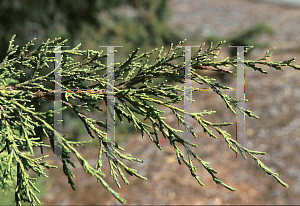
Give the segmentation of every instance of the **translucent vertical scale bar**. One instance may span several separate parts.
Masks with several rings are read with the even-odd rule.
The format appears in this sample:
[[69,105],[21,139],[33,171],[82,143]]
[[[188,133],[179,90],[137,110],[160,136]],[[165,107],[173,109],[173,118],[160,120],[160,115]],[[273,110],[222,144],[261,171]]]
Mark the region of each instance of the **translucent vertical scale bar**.
[[[181,46],[179,47],[184,47],[185,51],[185,76],[184,95],[184,111],[189,112],[187,113],[192,113],[192,93],[193,89],[191,77],[191,51],[192,47],[199,47],[199,45],[195,45],[191,46]],[[186,140],[187,140],[190,142],[192,142],[194,138],[192,134],[188,131],[186,126],[183,134]],[[190,126],[192,131],[192,118],[190,115],[186,114],[184,114],[184,121],[187,122],[188,126]],[[194,148],[189,145],[187,145],[186,151],[192,150]],[[188,156],[190,160],[190,158],[192,157]],[[187,152],[186,155],[188,155]]]
[[55,73],[54,71],[55,77],[55,91],[54,112],[55,110],[54,117],[54,154],[56,154],[58,158],[62,159],[62,141],[61,137],[62,133],[62,121],[61,102],[61,77],[62,79],[61,72],[61,56],[62,58],[61,51],[61,46],[56,46],[55,49]]
[[[244,101],[241,101],[237,102],[238,106],[243,107],[245,110],[245,74],[244,57],[244,48],[249,46],[230,46],[231,47],[237,47],[237,80],[236,95],[236,99],[240,99],[244,100]],[[244,148],[245,146],[245,115],[242,113],[238,111],[238,108],[236,111],[236,141],[238,140],[238,136],[240,138],[244,137]],[[236,158],[231,158],[229,159],[243,160],[243,158],[242,154],[238,156],[236,153]],[[254,47],[252,46],[250,46],[250,47]]]
[[[243,55],[244,50],[244,46],[237,46],[237,54],[238,52],[237,59],[237,85],[236,98],[239,99],[244,99],[244,53]],[[237,111],[237,119],[236,123],[237,129],[237,133],[236,142],[238,137],[241,139],[243,137],[244,137],[244,141],[245,143],[244,129],[245,125],[244,124],[244,114],[240,113],[242,112]],[[237,102],[238,106],[244,107],[244,102]],[[237,156],[240,157],[237,159],[241,159],[242,157],[241,155]]]
[[114,102],[114,81],[115,83],[114,74],[114,47],[112,46],[108,46],[107,49],[108,56],[107,59],[107,144],[108,160],[111,160],[112,157],[108,154],[112,154],[113,151],[112,148],[114,146],[115,138],[115,124],[114,119],[115,121]]
[[[185,76],[184,103],[184,110],[187,112],[192,113],[192,101],[191,103],[192,97],[192,92],[193,86],[192,88],[191,71],[191,50],[192,46],[185,46]],[[193,139],[193,137],[191,133],[185,129],[183,134],[186,139],[191,142]],[[189,126],[192,126],[192,118],[190,115],[184,114],[184,121],[188,123]],[[192,149],[192,147],[189,147],[189,149]]]
[[112,154],[113,156],[114,152],[113,148],[115,144],[115,117],[114,104],[115,106],[114,87],[115,82],[114,73],[114,48],[117,47],[124,47],[122,46],[98,46],[101,47],[106,47],[107,49],[107,56],[108,54],[107,61],[107,94],[107,144],[106,148],[107,152],[107,156],[109,161],[115,158],[114,157],[110,155]]

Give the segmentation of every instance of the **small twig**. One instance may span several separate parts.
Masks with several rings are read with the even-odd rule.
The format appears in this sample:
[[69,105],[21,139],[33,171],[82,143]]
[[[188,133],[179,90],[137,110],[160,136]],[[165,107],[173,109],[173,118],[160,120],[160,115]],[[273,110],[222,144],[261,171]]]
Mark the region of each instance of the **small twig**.
[[[32,98],[39,98],[45,101],[46,100],[55,100],[55,93],[62,92],[58,90],[42,91],[38,91],[30,94],[34,97]],[[85,93],[102,95],[107,93],[105,89],[100,90],[96,89],[81,90],[81,89],[72,89],[68,90],[64,90],[63,93],[65,92],[75,94],[80,94]],[[230,73],[236,75],[231,71],[221,69],[217,69],[212,67],[202,66],[194,66],[195,69],[203,70],[216,71],[220,72],[221,73]],[[15,87],[11,86],[10,86],[6,87],[0,87],[0,90],[4,90],[13,92],[20,91],[15,89]],[[117,87],[115,87],[119,90],[125,89],[131,86],[129,85],[122,84]],[[172,70],[175,67],[170,67],[168,70],[164,71],[160,71],[161,74],[163,74]],[[145,81],[149,79],[150,78],[146,78],[142,81]],[[25,91],[22,92],[25,93]]]
[[194,66],[195,69],[203,70],[216,71],[220,72],[221,73],[230,73],[236,75],[236,74],[231,71],[222,69],[218,69],[213,67],[201,66]]

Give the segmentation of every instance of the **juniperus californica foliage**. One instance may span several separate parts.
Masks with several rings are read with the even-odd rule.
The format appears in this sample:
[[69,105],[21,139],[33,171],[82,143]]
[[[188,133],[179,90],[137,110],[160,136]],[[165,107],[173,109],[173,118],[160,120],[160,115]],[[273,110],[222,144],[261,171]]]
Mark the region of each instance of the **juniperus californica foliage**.
[[[30,202],[36,205],[41,204],[35,193],[40,191],[34,185],[35,178],[31,178],[26,172],[31,169],[40,176],[47,177],[44,168],[57,168],[57,166],[47,164],[45,156],[34,158],[33,147],[42,147],[54,148],[54,125],[53,118],[54,110],[43,112],[36,111],[33,106],[33,102],[54,100],[55,90],[46,87],[41,83],[48,82],[55,84],[54,75],[54,70],[44,75],[39,75],[41,71],[55,61],[55,48],[50,46],[63,46],[67,40],[61,41],[59,37],[53,40],[48,40],[33,51],[28,50],[33,43],[34,39],[21,49],[13,44],[15,36],[13,36],[8,48],[6,57],[0,65],[0,125],[1,129],[0,136],[1,145],[0,150],[0,181],[3,191],[12,181],[16,180],[15,197],[16,204],[20,205],[22,201]],[[244,147],[231,138],[222,128],[233,123],[213,123],[204,119],[203,115],[212,115],[214,111],[205,111],[197,113],[190,113],[169,104],[178,102],[184,99],[184,95],[178,95],[178,92],[184,92],[184,88],[165,84],[166,81],[154,86],[148,85],[156,78],[171,78],[176,82],[183,83],[184,75],[178,73],[184,69],[184,62],[175,64],[173,60],[177,60],[185,56],[182,48],[171,46],[167,54],[162,55],[163,48],[159,50],[154,63],[149,65],[149,56],[154,55],[157,49],[139,55],[137,48],[124,63],[115,63],[115,81],[122,80],[120,84],[114,86],[114,95],[121,103],[115,103],[114,109],[120,121],[125,118],[141,131],[143,139],[145,132],[154,144],[160,149],[158,133],[159,130],[174,148],[180,165],[182,160],[200,185],[204,186],[195,172],[196,168],[193,163],[193,159],[197,160],[211,175],[214,181],[232,191],[237,190],[223,183],[216,175],[217,171],[212,168],[188,147],[189,145],[196,148],[198,146],[186,140],[178,134],[184,132],[175,129],[166,124],[161,116],[163,112],[151,105],[154,103],[168,107],[177,117],[180,126],[181,122],[185,127],[195,138],[197,137],[190,126],[184,120],[182,114],[186,113],[198,122],[209,136],[217,138],[213,131],[222,136],[229,147],[236,153],[240,153],[246,158],[245,154],[249,154],[267,174],[272,175],[284,188],[289,186],[284,182],[254,155],[265,155],[265,152],[253,151]],[[115,142],[112,149],[106,148],[109,141],[105,132],[98,128],[108,129],[106,123],[86,117],[81,111],[85,110],[90,111],[91,108],[103,111],[96,103],[107,100],[105,91],[107,80],[107,75],[100,76],[97,71],[106,71],[107,67],[99,61],[107,57],[106,53],[90,50],[80,50],[78,46],[70,50],[62,49],[62,80],[61,84],[62,92],[62,110],[72,110],[83,123],[90,136],[99,140],[99,158],[95,167],[91,166],[75,148],[90,141],[72,141],[67,137],[61,135],[62,145],[62,164],[64,173],[68,178],[69,183],[75,191],[75,186],[72,180],[74,176],[68,167],[75,166],[68,155],[73,152],[86,172],[94,177],[116,198],[121,202],[126,203],[104,180],[105,174],[101,171],[102,163],[102,154],[108,157],[111,173],[119,188],[118,172],[125,183],[130,184],[121,170],[144,180],[147,178],[138,174],[136,170],[126,166],[120,159],[132,161],[143,162],[142,160],[120,153],[125,150]],[[251,112],[237,105],[238,100],[223,93],[219,89],[232,89],[229,87],[220,85],[214,80],[196,73],[196,69],[205,69],[209,66],[221,72],[230,72],[218,67],[227,65],[237,66],[237,57],[216,61],[218,53],[225,41],[221,42],[214,46],[210,45],[206,50],[202,51],[204,43],[192,57],[191,70],[192,80],[202,85],[206,83],[218,95],[222,98],[229,109],[235,114],[234,107],[249,117],[259,118]],[[300,66],[292,64],[295,58],[286,61],[270,62],[265,61],[272,53],[274,48],[261,58],[256,60],[244,60],[245,65],[263,73],[268,73],[257,66],[262,65],[267,65],[273,68],[282,70],[282,66],[288,66],[298,70]],[[47,145],[42,141],[41,134],[35,134],[35,128],[40,128],[50,141],[51,145]],[[20,75],[25,76],[24,71],[17,69],[17,66],[33,70],[33,74],[30,78],[22,79]],[[139,114],[152,121],[152,126],[144,123],[135,117],[135,114]],[[179,147],[181,144],[187,152],[189,157],[185,157]],[[75,61],[71,56],[85,57],[82,61]],[[71,99],[78,99],[81,104],[74,104]],[[25,155],[23,151],[30,151],[32,156]],[[91,82],[90,86],[84,85],[85,80]],[[157,99],[165,99],[166,97],[170,99],[165,101]],[[210,60],[207,55],[214,55]],[[83,89],[71,91],[67,89]],[[150,94],[158,98],[150,98]],[[95,91],[94,87],[100,89]],[[153,131],[148,130],[153,127]],[[179,46],[184,43],[180,42]]]

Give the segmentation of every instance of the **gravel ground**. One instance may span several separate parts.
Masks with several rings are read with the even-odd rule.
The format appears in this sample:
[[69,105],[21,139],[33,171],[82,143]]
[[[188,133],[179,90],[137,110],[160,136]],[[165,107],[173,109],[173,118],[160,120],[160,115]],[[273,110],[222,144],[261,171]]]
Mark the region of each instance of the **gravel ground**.
[[[197,123],[192,122],[198,137],[195,142],[200,147],[196,150],[202,159],[210,163],[211,167],[218,171],[217,177],[229,185],[239,190],[232,192],[214,183],[211,177],[202,166],[194,161],[199,177],[206,187],[201,187],[191,175],[186,165],[179,165],[175,157],[173,149],[166,143],[163,147],[163,151],[159,151],[147,137],[142,141],[140,133],[134,134],[121,146],[135,157],[145,160],[143,164],[129,162],[128,166],[135,168],[140,174],[147,177],[147,181],[132,177],[128,177],[130,185],[121,184],[122,188],[118,190],[107,169],[103,169],[107,176],[106,181],[127,200],[128,204],[140,205],[173,204],[184,205],[219,204],[299,204],[300,200],[299,194],[300,188],[299,170],[300,132],[300,103],[300,72],[288,67],[285,71],[276,71],[270,68],[262,68],[270,73],[268,75],[253,71],[251,68],[246,68],[246,97],[249,101],[245,106],[261,118],[257,120],[246,118],[246,148],[254,150],[267,152],[266,156],[258,156],[271,170],[278,173],[280,178],[290,186],[284,189],[273,177],[268,175],[249,157],[247,161],[230,159],[236,156],[227,146],[222,138],[214,139],[208,137]],[[285,60],[295,56],[299,66],[300,20],[300,7],[285,6],[264,1],[244,0],[193,0],[187,1],[173,0],[169,2],[174,14],[170,24],[181,28],[185,33],[184,39],[199,38],[199,41],[210,35],[219,35],[225,39],[242,30],[247,29],[263,21],[272,26],[277,31],[274,37],[268,37],[272,45],[278,48],[270,59],[274,61]],[[51,172],[48,176],[57,175],[49,187],[49,196],[43,200],[44,204],[73,205],[81,205],[120,204],[102,186],[97,183],[95,177],[89,177],[77,163],[78,169],[74,170],[77,192],[73,192],[59,169]],[[197,103],[193,104],[193,111],[216,110],[218,113],[206,119],[216,122],[235,122],[235,115],[229,112],[225,105],[217,96],[207,92],[202,92],[192,97]],[[96,162],[97,152],[94,148],[82,152],[92,165]],[[181,129],[171,113],[166,112],[167,118],[166,122],[176,129]],[[266,52],[258,50],[249,58],[253,59],[261,56]],[[234,137],[236,127],[232,126],[225,129]],[[183,109],[183,102],[177,106]],[[221,53],[222,58],[227,54]],[[229,84],[234,85],[234,80]]]

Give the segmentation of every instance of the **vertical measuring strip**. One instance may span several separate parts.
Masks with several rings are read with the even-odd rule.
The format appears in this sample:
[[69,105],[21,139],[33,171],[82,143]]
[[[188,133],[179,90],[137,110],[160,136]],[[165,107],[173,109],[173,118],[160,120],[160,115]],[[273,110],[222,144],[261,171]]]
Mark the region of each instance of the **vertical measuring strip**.
[[117,47],[123,47],[121,46],[98,46],[101,47],[106,47],[107,49],[107,100],[107,144],[106,148],[107,152],[108,160],[112,160],[112,157],[109,155],[114,153],[113,146],[114,148],[115,140],[115,114],[114,107],[115,103],[114,90],[115,83],[114,72],[114,48]]
[[[244,101],[240,102],[237,102],[238,106],[243,107],[245,110],[245,74],[244,55],[244,48],[247,47],[254,47],[252,46],[229,46],[232,47],[237,47],[237,72],[236,95],[236,99],[241,99]],[[240,139],[243,135],[244,139],[244,148],[245,146],[245,115],[237,110],[236,108],[236,142],[239,136]],[[236,158],[231,158],[229,159],[243,160],[242,155],[238,157],[236,152]],[[241,153],[240,149],[238,149]]]
[[[185,68],[184,66],[185,73],[185,77],[184,96],[184,111],[187,111],[188,113],[192,113],[192,93],[193,89],[191,77],[191,51],[192,47],[200,47],[196,45],[192,45],[194,46],[181,46],[179,47],[184,47],[185,53]],[[192,142],[193,138],[192,134],[188,131],[186,126],[183,134],[186,139],[191,142]],[[184,121],[188,123],[188,126],[190,126],[192,130],[192,118],[190,115],[186,114],[184,114]],[[187,145],[186,151],[192,150],[194,148],[189,145]],[[186,153],[186,154],[189,158],[190,160],[190,155]],[[190,105],[189,103],[190,101]]]
[[[54,46],[55,48],[55,69],[54,73],[55,77],[55,90],[54,111],[54,154],[56,154],[59,159],[63,159],[62,156],[62,138],[61,140],[62,132],[62,114],[61,107],[62,109],[61,102],[61,82],[62,78],[61,73],[61,61],[62,57],[61,52],[61,47],[70,47],[68,46]],[[47,47],[51,47],[53,46],[49,46]]]

